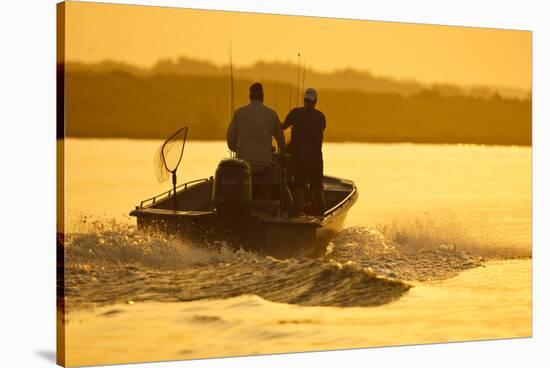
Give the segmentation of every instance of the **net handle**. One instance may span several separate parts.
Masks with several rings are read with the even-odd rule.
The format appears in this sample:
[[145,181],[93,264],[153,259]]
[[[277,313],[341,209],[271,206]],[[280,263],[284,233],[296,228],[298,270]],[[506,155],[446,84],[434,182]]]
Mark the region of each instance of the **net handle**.
[[[166,170],[173,174],[177,171],[177,167],[178,168],[182,158],[185,145],[186,141],[187,131],[188,133],[188,127],[185,127],[178,130],[174,133],[167,139],[165,141],[162,146],[161,150],[161,154],[164,166]],[[173,170],[170,170],[167,165],[164,151],[166,144],[179,134],[181,132],[184,131],[182,148],[180,154],[178,161],[178,162]]]

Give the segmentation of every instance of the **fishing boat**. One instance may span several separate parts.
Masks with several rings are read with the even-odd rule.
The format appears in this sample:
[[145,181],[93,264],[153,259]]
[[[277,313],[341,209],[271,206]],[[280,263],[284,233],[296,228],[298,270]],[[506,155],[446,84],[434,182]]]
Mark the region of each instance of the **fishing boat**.
[[221,161],[214,176],[191,181],[176,186],[175,169],[173,173],[173,189],[142,201],[130,214],[137,218],[138,228],[153,231],[160,231],[181,236],[195,243],[213,245],[225,245],[279,258],[300,257],[317,257],[324,254],[331,239],[342,229],[346,215],[358,198],[358,191],[353,181],[324,175],[323,184],[327,204],[326,210],[321,213],[309,213],[306,206],[306,215],[294,216],[292,208],[292,197],[288,188],[288,178],[275,153],[272,165],[273,179],[268,185],[270,196],[266,198],[256,198],[254,191],[254,176],[249,163],[236,158],[228,158]]

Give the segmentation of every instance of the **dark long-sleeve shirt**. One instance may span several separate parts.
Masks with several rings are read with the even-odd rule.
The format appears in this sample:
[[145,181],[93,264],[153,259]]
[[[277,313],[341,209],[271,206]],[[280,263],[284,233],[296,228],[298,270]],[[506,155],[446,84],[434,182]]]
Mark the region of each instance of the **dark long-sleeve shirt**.
[[295,108],[289,113],[284,122],[282,128],[285,129],[292,126],[291,138],[291,142],[293,157],[300,159],[311,160],[322,159],[322,150],[323,134],[326,127],[326,120],[324,114],[315,108],[305,107]]

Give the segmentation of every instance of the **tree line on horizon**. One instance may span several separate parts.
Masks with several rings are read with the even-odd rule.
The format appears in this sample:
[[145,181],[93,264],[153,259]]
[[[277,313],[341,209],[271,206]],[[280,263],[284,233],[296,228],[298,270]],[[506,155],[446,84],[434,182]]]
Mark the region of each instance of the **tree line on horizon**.
[[[58,136],[78,137],[164,139],[181,126],[190,126],[189,139],[212,140],[224,139],[230,116],[230,100],[229,77],[223,74],[193,73],[187,74],[170,71],[151,73],[140,73],[120,67],[102,68],[68,64],[60,66],[58,73],[64,73],[65,125],[59,119]],[[506,98],[496,92],[484,97],[458,93],[450,94],[436,88],[423,87],[414,93],[382,92],[368,92],[370,88],[336,88],[320,87],[306,83],[318,89],[319,97],[318,107],[327,117],[326,141],[441,143],[465,143],[515,145],[531,145],[531,98]],[[257,79],[245,78],[239,73],[235,82],[235,96],[236,108],[248,103],[248,85],[258,80],[264,84],[265,104],[276,110],[280,119],[284,119],[290,108],[301,105],[301,98],[297,98],[296,85],[270,78],[269,74],[257,74]]]
[[[445,96],[465,96],[489,98],[496,93],[506,98],[530,99],[530,90],[499,86],[460,86],[448,83],[437,83],[429,85],[421,83],[412,79],[400,80],[385,76],[375,75],[368,71],[349,68],[341,69],[330,72],[320,72],[308,66],[306,70],[308,83],[322,89],[358,90],[371,93],[395,93],[405,96],[416,94],[425,89],[434,90]],[[133,75],[142,76],[151,76],[157,74],[169,74],[189,76],[214,76],[223,77],[229,75],[229,65],[217,65],[207,61],[197,60],[184,57],[173,59],[160,59],[151,68],[146,68],[119,62],[107,60],[95,63],[68,62],[69,70],[78,71],[103,72],[116,70],[125,71]],[[271,61],[259,61],[249,66],[241,67],[233,67],[235,75],[241,79],[267,79],[285,84],[295,83],[297,75],[297,65],[289,62]]]

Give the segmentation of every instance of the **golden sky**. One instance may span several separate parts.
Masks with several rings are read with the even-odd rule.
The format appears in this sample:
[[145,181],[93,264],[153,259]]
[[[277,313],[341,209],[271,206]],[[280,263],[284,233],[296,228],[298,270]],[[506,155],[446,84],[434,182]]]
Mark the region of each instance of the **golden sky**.
[[160,58],[176,58],[181,56],[210,61],[220,65],[228,62],[227,50],[229,39],[232,39],[234,64],[245,66],[260,60],[297,62],[296,53],[300,51],[308,67],[321,71],[330,71],[349,67],[399,79],[413,79],[427,83],[442,82],[469,85],[477,84],[531,89],[531,31],[500,30],[322,18],[195,10],[146,6],[69,2],[66,11],[66,60],[75,61],[95,62],[107,59],[143,66],[152,66]]

